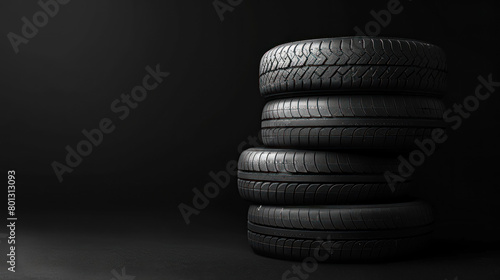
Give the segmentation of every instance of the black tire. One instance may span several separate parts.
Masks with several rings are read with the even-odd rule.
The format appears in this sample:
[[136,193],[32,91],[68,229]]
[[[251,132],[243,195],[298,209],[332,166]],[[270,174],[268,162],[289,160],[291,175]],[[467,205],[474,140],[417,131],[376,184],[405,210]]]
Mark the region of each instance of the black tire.
[[[424,249],[427,245],[430,235],[423,235],[409,238],[391,239],[367,240],[342,240],[326,241],[296,238],[289,238],[272,236],[260,234],[248,231],[248,240],[251,247],[255,253],[272,258],[301,261],[308,257],[312,257],[319,262],[349,262],[372,261],[381,261],[389,259],[394,259],[398,257],[405,257],[413,253]],[[326,259],[320,259],[316,256],[326,256]]]
[[241,154],[238,164],[238,187],[240,195],[245,199],[253,202],[265,204],[289,204],[296,205],[319,204],[349,204],[378,202],[397,199],[407,196],[410,188],[411,177],[407,182],[397,183],[392,187],[387,183],[384,175],[385,171],[397,172],[398,161],[394,158],[372,155],[326,151],[291,150],[282,149],[260,148],[251,148]]
[[409,202],[378,204],[356,205],[303,206],[275,206],[253,205],[249,207],[248,216],[248,221],[254,224],[269,227],[296,230],[344,231],[375,231],[422,227],[433,223],[432,209],[427,203],[419,200]]
[[393,257],[413,253],[424,244],[432,230],[433,217],[430,206],[420,201],[413,202],[371,205],[339,206],[312,206],[308,207],[300,206],[251,206],[248,215],[248,236],[251,247],[258,253],[277,258],[296,259],[315,256],[314,249],[322,249],[329,258],[316,261],[359,261]]
[[272,49],[265,53],[261,60],[260,67],[260,90],[262,95],[266,97],[281,95],[293,95],[321,91],[329,92],[370,91],[386,91],[413,92],[441,95],[445,89],[446,71],[445,53],[438,47],[427,43],[413,40],[370,37],[343,37],[337,38],[314,39],[283,44]]
[[265,105],[262,115],[262,140],[265,145],[271,147],[316,148],[327,149],[331,148],[364,149],[392,149],[401,150],[414,148],[416,139],[430,138],[435,128],[446,128],[442,117],[445,110],[443,102],[437,98],[418,96],[350,95],[351,96],[342,95],[340,96],[318,96],[289,98],[270,101]]

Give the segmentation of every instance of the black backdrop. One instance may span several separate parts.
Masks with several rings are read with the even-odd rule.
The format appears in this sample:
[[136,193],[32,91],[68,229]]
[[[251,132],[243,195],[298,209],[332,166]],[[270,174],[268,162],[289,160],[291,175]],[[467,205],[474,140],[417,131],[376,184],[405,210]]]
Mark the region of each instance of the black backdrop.
[[[284,42],[313,38],[353,35],[355,26],[363,27],[373,18],[369,11],[385,9],[388,1],[244,1],[220,20],[211,1],[72,1],[58,12],[16,55],[6,35],[0,42],[2,151],[1,160],[2,173],[15,168],[17,175],[19,213],[26,226],[55,228],[63,232],[68,227],[92,228],[95,220],[122,220],[131,227],[134,220],[126,217],[156,217],[151,227],[166,227],[178,233],[201,232],[216,224],[216,230],[235,229],[244,239],[247,203],[238,197],[235,178],[198,216],[192,216],[190,225],[186,226],[177,208],[179,203],[191,204],[192,188],[201,188],[211,180],[209,172],[223,170],[229,160],[238,158],[237,145],[258,132],[260,114],[264,101],[258,91],[258,69],[260,58],[266,50]],[[417,172],[416,195],[430,201],[437,211],[437,238],[456,240],[498,240],[500,228],[496,222],[499,213],[497,160],[500,155],[497,135],[500,99],[494,93],[458,130],[450,133],[450,138]],[[439,45],[446,51],[449,67],[448,94],[444,101],[449,107],[474,93],[478,76],[493,74],[493,80],[499,80],[499,22],[495,1],[460,2],[401,0],[403,11],[393,17],[389,25],[381,29],[381,36],[413,38]],[[115,132],[104,136],[103,143],[60,183],[51,168],[52,161],[64,162],[66,144],[73,147],[84,138],[80,130],[96,128],[103,117],[110,117],[116,125]],[[158,65],[171,75],[121,122],[109,107],[112,101],[141,83],[147,65]],[[12,1],[0,3],[0,34],[21,33],[23,15],[29,18],[41,8],[34,1]]]

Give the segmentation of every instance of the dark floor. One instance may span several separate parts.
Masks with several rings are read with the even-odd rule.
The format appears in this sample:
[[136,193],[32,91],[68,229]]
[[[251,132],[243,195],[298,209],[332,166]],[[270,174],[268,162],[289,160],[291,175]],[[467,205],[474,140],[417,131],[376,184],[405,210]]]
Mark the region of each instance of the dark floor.
[[[35,229],[18,228],[18,244],[16,273],[7,272],[4,261],[0,274],[0,279],[60,279],[81,280],[114,279],[118,280],[165,279],[300,279],[290,277],[282,278],[284,272],[292,268],[297,263],[266,258],[254,254],[247,245],[244,230],[221,230],[216,227],[197,227],[179,232],[168,226],[151,227],[159,221],[152,218],[134,218],[128,220],[127,225],[134,224],[133,229],[129,230],[116,226],[111,230],[106,227],[95,226],[86,231],[79,227],[69,227],[65,230],[52,229],[48,226],[40,226]],[[433,240],[435,250],[430,255],[418,256],[408,259],[376,264],[322,264],[306,279],[403,279],[407,280],[418,279],[454,280],[475,279],[500,279],[500,243]],[[116,277],[112,271],[122,276],[122,268],[125,268],[125,274],[136,278]],[[0,245],[2,253],[6,251],[6,245],[4,241]]]

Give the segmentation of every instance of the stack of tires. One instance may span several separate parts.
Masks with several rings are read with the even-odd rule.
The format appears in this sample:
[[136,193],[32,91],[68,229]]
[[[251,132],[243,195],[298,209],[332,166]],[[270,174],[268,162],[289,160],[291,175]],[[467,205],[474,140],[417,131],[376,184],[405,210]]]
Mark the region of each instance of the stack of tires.
[[345,37],[309,40],[284,44],[271,49],[262,57],[260,68],[260,92],[268,101],[262,113],[262,138],[265,148],[251,148],[241,154],[238,165],[238,186],[241,197],[256,204],[250,207],[248,214],[248,239],[253,250],[259,254],[283,259],[301,259],[312,256],[318,261],[356,261],[388,258],[411,253],[425,245],[432,230],[433,217],[429,204],[409,197],[412,179],[390,184],[386,179],[387,172],[398,173],[399,162],[396,157],[414,149],[415,141],[430,137],[434,128],[445,128],[442,118],[444,107],[440,99],[445,89],[446,65],[443,51],[434,45],[414,40],[367,37]]

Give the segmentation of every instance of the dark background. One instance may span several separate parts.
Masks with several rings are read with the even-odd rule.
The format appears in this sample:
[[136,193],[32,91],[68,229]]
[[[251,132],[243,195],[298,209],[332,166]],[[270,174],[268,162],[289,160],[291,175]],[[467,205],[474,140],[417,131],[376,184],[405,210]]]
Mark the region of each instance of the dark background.
[[[40,8],[36,1],[9,1],[0,3],[0,47],[1,129],[1,171],[16,170],[18,221],[19,251],[18,272],[19,279],[79,279],[76,274],[99,275],[98,266],[111,279],[110,270],[124,265],[134,268],[138,279],[220,279],[225,261],[232,260],[231,268],[251,278],[259,276],[279,278],[291,263],[278,261],[280,268],[266,267],[270,260],[253,255],[245,242],[246,211],[249,204],[238,197],[235,178],[187,227],[177,207],[179,203],[191,204],[193,187],[200,189],[211,180],[207,173],[224,170],[227,162],[238,158],[237,146],[249,136],[258,135],[260,113],[264,102],[258,91],[258,68],[261,56],[274,45],[302,39],[354,35],[354,26],[362,28],[373,19],[369,11],[386,9],[388,1],[245,1],[219,19],[211,1],[73,1],[61,7],[58,14],[15,54],[6,35],[10,32],[21,34],[21,16],[31,18]],[[415,261],[409,269],[404,262],[389,275],[361,269],[356,279],[366,275],[381,277],[400,276],[423,279],[411,271],[426,267],[435,274],[424,279],[466,278],[484,274],[484,280],[500,273],[486,256],[499,251],[498,197],[500,193],[496,160],[499,156],[498,137],[499,98],[494,94],[456,131],[450,132],[449,139],[417,172],[415,195],[429,201],[436,210],[436,242],[444,244],[431,258]],[[403,9],[379,35],[418,39],[441,46],[447,54],[449,69],[448,94],[444,100],[448,108],[474,93],[478,76],[493,74],[493,80],[500,81],[499,20],[495,1],[460,2],[401,0]],[[64,163],[66,144],[74,147],[83,138],[82,129],[94,129],[103,117],[110,117],[117,127],[72,173],[64,175],[64,181],[59,183],[51,167],[53,161]],[[121,122],[109,107],[111,102],[141,83],[147,65],[158,65],[172,74]],[[310,279],[325,278],[333,267],[322,267]],[[165,243],[140,243],[158,238],[174,246],[160,250]],[[122,256],[139,256],[137,249],[147,257],[135,259]],[[167,254],[168,261],[162,262],[161,254]],[[350,274],[338,269],[339,277]],[[2,255],[7,248],[1,243]],[[115,240],[129,237],[122,243]]]

